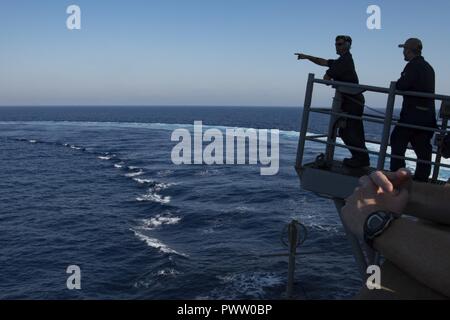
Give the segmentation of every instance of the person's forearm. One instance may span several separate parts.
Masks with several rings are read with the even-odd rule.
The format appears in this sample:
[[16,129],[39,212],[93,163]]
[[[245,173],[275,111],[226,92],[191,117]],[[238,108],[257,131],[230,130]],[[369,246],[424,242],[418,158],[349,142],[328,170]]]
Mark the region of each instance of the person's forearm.
[[410,194],[409,201],[405,210],[404,209],[405,214],[411,215],[420,218],[443,224],[450,225],[450,185],[444,185],[446,186],[413,182],[410,189]]
[[308,54],[307,59],[310,61],[318,65],[323,66],[328,66],[328,61],[325,59],[312,56],[309,56]]
[[374,244],[375,249],[381,253],[384,257],[411,276],[428,287],[449,297],[450,293],[450,229],[446,228],[438,228],[405,218],[402,218],[394,221],[390,227],[379,237],[375,239]]

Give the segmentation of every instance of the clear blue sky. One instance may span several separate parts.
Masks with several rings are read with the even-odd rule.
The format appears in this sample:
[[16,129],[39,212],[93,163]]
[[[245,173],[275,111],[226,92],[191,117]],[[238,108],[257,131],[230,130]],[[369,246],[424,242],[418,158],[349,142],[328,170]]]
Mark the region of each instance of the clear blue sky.
[[[321,77],[326,70],[306,62],[297,62],[292,54],[299,51],[327,58],[335,58],[334,37],[338,34],[350,34],[354,40],[353,52],[361,83],[385,86],[397,79],[405,64],[398,44],[412,36],[420,37],[424,43],[424,55],[435,68],[437,76],[437,91],[450,95],[450,22],[449,18],[450,4],[449,0],[437,0],[422,2],[398,0],[394,1],[336,1],[188,0],[75,0],[71,1],[57,0],[1,0],[0,8],[0,105],[255,105],[294,106],[302,104],[307,74],[312,71]],[[78,4],[82,10],[82,31],[70,31],[66,29],[66,7],[71,4]],[[378,4],[382,11],[382,30],[369,31],[366,27],[366,10],[369,4]],[[329,104],[331,95],[329,89],[324,88],[316,91],[316,104]],[[369,96],[367,101],[372,105],[384,104],[385,97]]]

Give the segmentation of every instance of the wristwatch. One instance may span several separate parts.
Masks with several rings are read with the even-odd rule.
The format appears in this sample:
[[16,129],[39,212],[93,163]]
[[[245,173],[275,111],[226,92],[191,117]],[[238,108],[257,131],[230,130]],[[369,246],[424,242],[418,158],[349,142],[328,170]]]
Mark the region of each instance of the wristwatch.
[[382,234],[390,225],[392,221],[396,219],[393,213],[382,211],[378,211],[370,214],[367,218],[364,225],[364,239],[369,246],[373,249],[373,243],[374,239]]

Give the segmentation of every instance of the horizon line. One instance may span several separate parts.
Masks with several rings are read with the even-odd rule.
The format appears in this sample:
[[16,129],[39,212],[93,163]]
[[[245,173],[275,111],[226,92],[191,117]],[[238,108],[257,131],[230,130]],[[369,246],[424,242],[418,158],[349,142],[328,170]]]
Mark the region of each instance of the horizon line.
[[[41,107],[56,108],[74,108],[78,107],[82,108],[97,107],[110,107],[114,108],[121,107],[134,107],[141,108],[164,107],[187,107],[216,108],[304,108],[300,105],[291,105],[293,106],[285,105],[204,105],[206,104],[196,105],[192,104],[186,105],[128,105],[113,104],[111,105],[105,104],[101,104],[97,105],[95,104],[91,105],[87,104],[77,105],[56,105],[53,104],[49,105],[0,105],[0,108],[37,108]],[[376,109],[385,109],[385,107],[370,107]],[[397,107],[394,108],[397,109]]]
[[50,104],[48,105],[0,105],[0,108],[31,107],[246,107],[253,108],[251,107],[270,108],[297,108],[303,106],[295,105],[290,106],[284,105],[209,105],[201,104],[197,105],[193,104],[185,105],[171,104],[165,105],[161,104],[138,105],[104,104],[96,104],[64,105]]

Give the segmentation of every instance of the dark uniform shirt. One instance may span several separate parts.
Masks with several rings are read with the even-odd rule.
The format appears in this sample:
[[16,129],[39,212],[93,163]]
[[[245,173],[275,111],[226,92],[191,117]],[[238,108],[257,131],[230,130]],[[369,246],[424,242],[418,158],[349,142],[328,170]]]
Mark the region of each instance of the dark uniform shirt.
[[347,52],[346,54],[342,55],[339,59],[335,60],[328,60],[328,64],[329,68],[326,73],[326,74],[330,76],[333,80],[338,81],[354,83],[358,84],[359,80],[356,72],[354,62],[351,53]]
[[[328,60],[328,64],[329,68],[326,73],[329,76],[335,81],[348,82],[352,83],[359,84],[359,80],[356,71],[354,62],[351,53],[347,52],[346,54],[342,55],[339,59],[335,60]],[[348,112],[353,115],[360,116],[363,114],[364,105],[365,101],[363,94],[351,95],[343,94],[342,109],[343,111]]]
[[[403,91],[412,91],[430,93],[435,93],[435,72],[431,66],[422,56],[418,56],[409,62],[402,73],[400,78],[397,83],[397,89]],[[402,110],[400,116],[400,122],[417,125],[436,127],[436,118],[435,103],[434,99],[423,98],[408,96],[404,96],[403,101]]]

